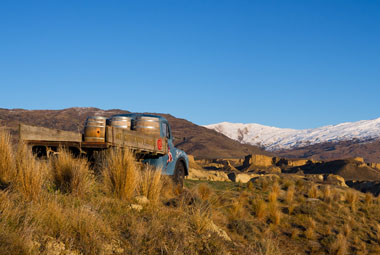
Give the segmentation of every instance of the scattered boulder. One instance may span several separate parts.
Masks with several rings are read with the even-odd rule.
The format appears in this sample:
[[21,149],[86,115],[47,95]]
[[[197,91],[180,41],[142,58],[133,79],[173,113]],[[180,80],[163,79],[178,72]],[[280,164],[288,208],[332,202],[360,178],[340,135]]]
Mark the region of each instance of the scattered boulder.
[[311,161],[308,160],[288,160],[288,166],[291,167],[296,167],[305,165]]
[[274,182],[279,180],[281,178],[278,175],[274,174],[268,174],[266,175],[259,175],[255,177],[254,177],[249,181],[256,183],[254,182],[263,181]]
[[129,207],[129,209],[131,209],[139,212],[143,210],[143,206],[139,204],[131,204]]
[[230,180],[226,172],[220,171],[212,171],[202,170],[190,168],[189,175],[185,178],[192,180],[198,180],[217,181],[230,181]]
[[260,175],[256,174],[240,173],[233,172],[228,174],[228,178],[233,182],[247,183],[253,178],[258,176]]
[[331,184],[337,185],[343,187],[348,187],[345,182],[345,179],[342,177],[338,175],[332,174],[330,174],[325,177],[325,181]]
[[365,163],[364,158],[360,157],[356,157],[354,158],[353,159],[353,160],[358,162]]
[[145,196],[137,196],[134,198],[137,204],[141,205],[145,205],[149,203],[149,199]]
[[313,174],[305,176],[307,180],[309,180],[315,182],[324,182],[324,176],[320,174]]

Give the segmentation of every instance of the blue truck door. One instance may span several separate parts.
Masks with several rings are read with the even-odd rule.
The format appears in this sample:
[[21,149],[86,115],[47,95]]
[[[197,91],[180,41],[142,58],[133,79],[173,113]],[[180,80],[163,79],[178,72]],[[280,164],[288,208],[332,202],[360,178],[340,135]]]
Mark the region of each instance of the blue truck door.
[[173,140],[168,122],[166,121],[161,120],[161,129],[160,136],[163,138],[167,138],[168,144],[168,154],[165,155],[156,159],[148,159],[144,161],[148,163],[162,169],[163,174],[172,175],[174,174],[176,160],[175,155],[176,157],[176,150],[173,144]]

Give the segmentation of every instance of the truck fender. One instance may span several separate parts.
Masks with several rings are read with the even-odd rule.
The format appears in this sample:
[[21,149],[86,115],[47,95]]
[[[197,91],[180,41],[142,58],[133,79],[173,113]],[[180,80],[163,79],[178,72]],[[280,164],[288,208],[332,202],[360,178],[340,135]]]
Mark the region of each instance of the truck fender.
[[176,164],[179,163],[183,164],[183,165],[185,169],[185,176],[189,175],[189,173],[188,164],[186,164],[186,160],[182,157],[178,159],[177,160]]

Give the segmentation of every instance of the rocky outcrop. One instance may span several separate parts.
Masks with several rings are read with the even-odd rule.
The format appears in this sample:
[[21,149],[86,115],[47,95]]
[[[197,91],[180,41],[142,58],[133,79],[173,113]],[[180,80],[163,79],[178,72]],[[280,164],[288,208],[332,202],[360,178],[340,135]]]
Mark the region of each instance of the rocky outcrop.
[[367,165],[375,169],[380,170],[380,163],[370,163]]
[[188,157],[189,163],[189,167],[191,168],[198,169],[202,169],[202,168],[195,160],[193,155],[187,155]]
[[343,187],[348,187],[345,182],[345,179],[342,177],[338,175],[332,174],[330,174],[325,177],[325,180],[327,183],[337,185]]
[[220,171],[212,171],[202,170],[198,169],[190,168],[189,174],[186,178],[186,179],[195,180],[217,181],[227,181],[227,182],[231,181],[228,176],[226,172]]
[[369,192],[376,196],[380,195],[380,182],[378,181],[347,181],[347,185],[350,187],[365,193]]
[[252,170],[256,167],[269,167],[273,165],[273,158],[268,156],[256,154],[246,155],[243,165],[243,168],[247,171]]

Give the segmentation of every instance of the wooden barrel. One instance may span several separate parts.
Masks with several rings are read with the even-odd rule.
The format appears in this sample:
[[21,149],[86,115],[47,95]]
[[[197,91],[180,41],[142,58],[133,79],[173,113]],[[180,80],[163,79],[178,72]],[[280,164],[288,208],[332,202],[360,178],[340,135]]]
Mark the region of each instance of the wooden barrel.
[[106,140],[105,139],[106,117],[96,116],[91,116],[87,118],[84,129],[84,140],[87,142],[103,142]]
[[141,132],[147,134],[151,134],[155,135],[160,136],[160,123],[159,118],[155,117],[145,116],[137,116],[135,120],[134,129],[139,132]]
[[132,118],[131,117],[119,116],[115,116],[110,119],[110,125],[114,127],[126,129],[130,130],[131,128],[131,122]]

